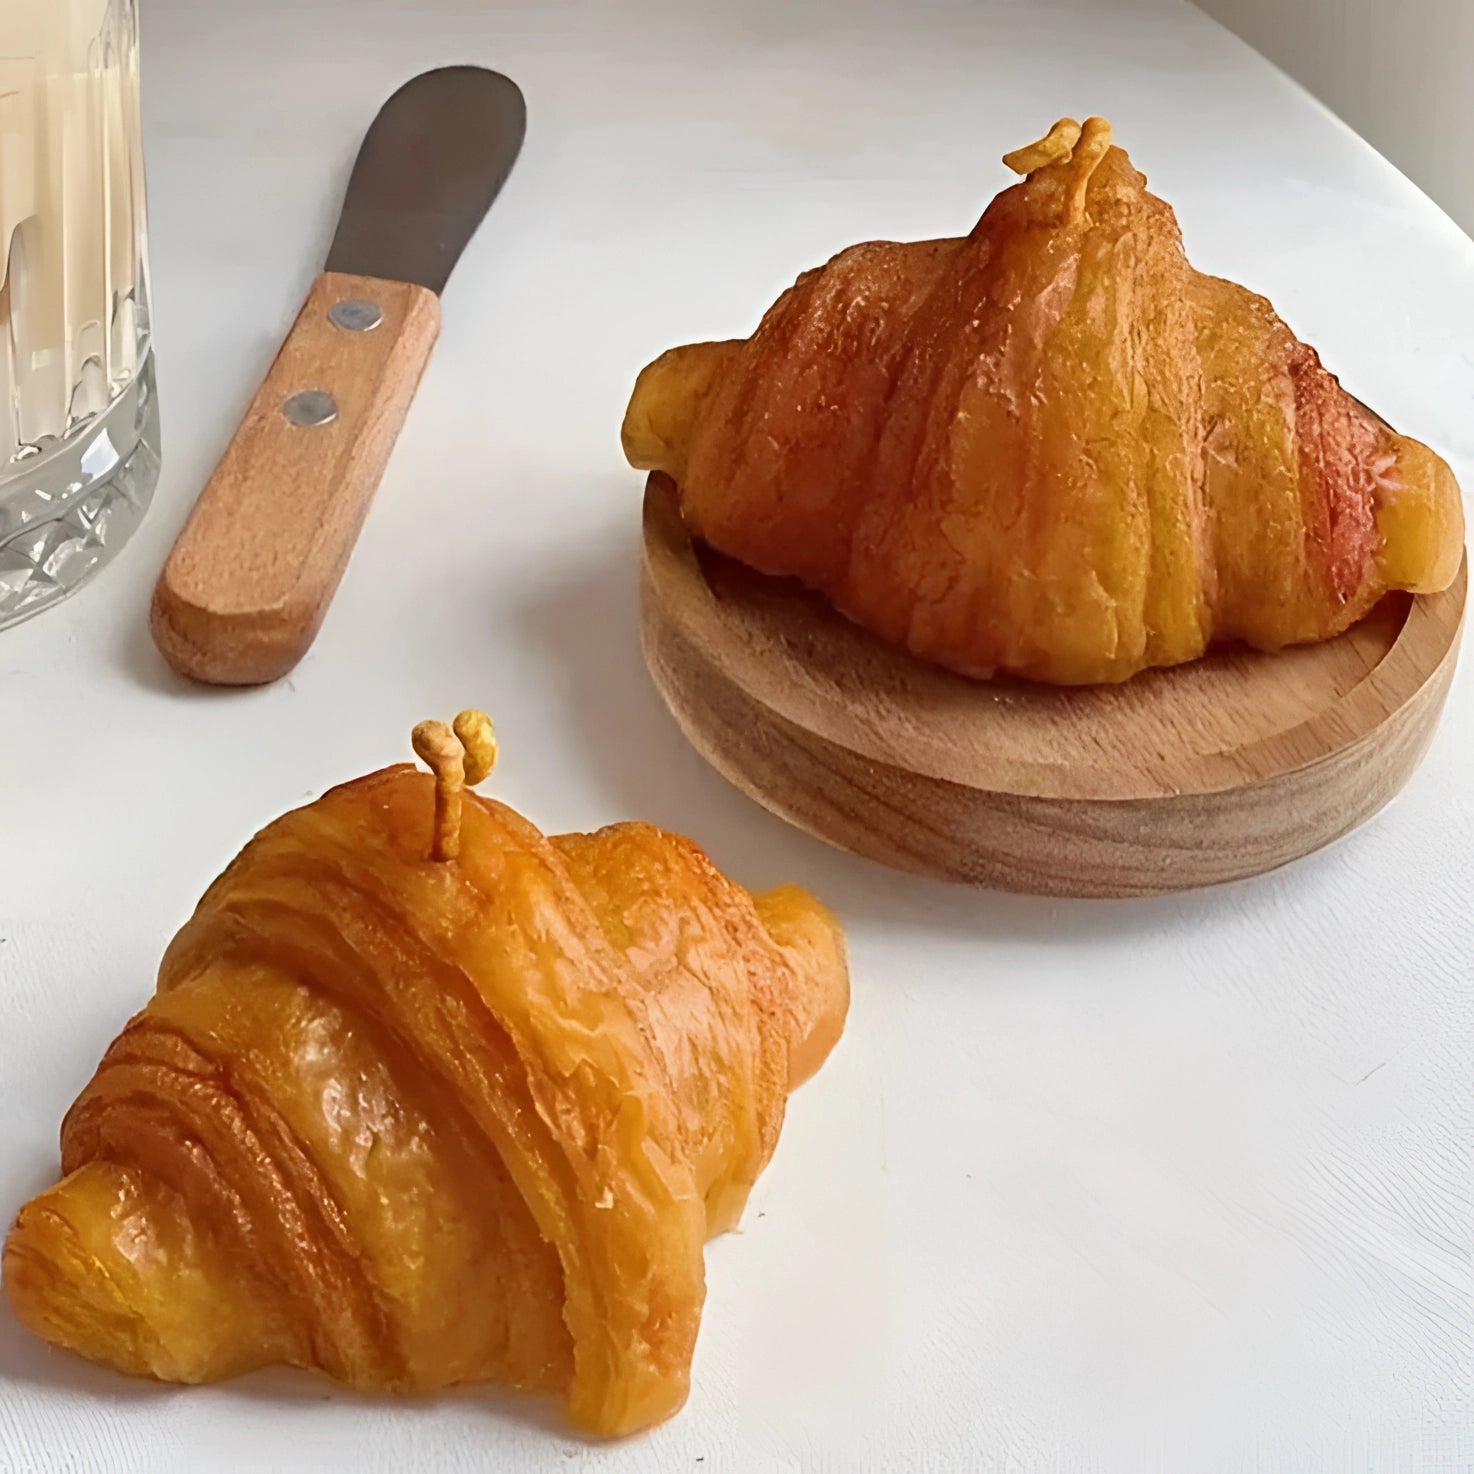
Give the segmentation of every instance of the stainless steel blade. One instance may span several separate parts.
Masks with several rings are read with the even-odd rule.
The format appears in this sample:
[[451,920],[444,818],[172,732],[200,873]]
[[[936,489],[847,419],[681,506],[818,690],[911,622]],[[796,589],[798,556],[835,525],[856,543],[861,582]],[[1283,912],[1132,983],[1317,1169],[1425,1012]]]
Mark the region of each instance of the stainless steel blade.
[[350,182],[338,231],[327,260],[327,271],[416,283],[441,294],[457,262],[510,174],[522,146],[526,124],[525,100],[515,83],[497,72],[463,65],[425,73],[405,85],[384,106],[366,136]]

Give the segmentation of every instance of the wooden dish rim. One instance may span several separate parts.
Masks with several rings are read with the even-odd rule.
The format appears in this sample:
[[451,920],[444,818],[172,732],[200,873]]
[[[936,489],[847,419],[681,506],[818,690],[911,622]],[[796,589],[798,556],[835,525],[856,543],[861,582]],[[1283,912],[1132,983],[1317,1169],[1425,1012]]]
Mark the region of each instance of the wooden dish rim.
[[[1388,717],[1414,700],[1457,651],[1466,606],[1468,575],[1467,553],[1452,585],[1440,594],[1411,597],[1397,635],[1380,660],[1334,702],[1300,722],[1227,752],[1185,751],[1181,758],[1166,759],[1154,782],[1123,782],[1121,773],[1107,766],[1002,758],[985,780],[975,771],[972,757],[949,762],[945,754],[911,751],[904,754],[856,721],[841,725],[823,703],[796,711],[796,694],[770,672],[744,640],[732,638],[733,629],[701,567],[697,551],[679,511],[676,483],[657,471],[648,478],[643,513],[645,574],[669,615],[676,614],[717,670],[753,701],[824,740],[872,762],[974,790],[1046,800],[1136,802],[1221,793],[1312,769],[1369,739]],[[997,688],[934,668],[888,647],[826,605],[819,617],[843,624],[847,638],[863,642],[889,660],[913,664],[931,680],[940,679],[987,693]],[[1287,760],[1285,751],[1313,746],[1316,756]],[[795,586],[793,598],[816,599]],[[771,579],[775,589],[790,581]]]

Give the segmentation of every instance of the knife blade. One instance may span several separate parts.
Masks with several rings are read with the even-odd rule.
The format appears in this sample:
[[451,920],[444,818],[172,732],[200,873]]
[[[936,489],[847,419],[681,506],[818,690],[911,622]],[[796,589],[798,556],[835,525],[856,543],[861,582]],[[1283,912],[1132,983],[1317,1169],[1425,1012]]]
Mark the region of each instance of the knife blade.
[[374,120],[359,152],[327,262],[270,371],[169,555],[155,591],[151,614],[153,638],[170,666],[187,678],[214,685],[264,685],[290,672],[311,647],[342,577],[440,331],[440,293],[513,169],[525,136],[526,106],[519,88],[504,75],[477,67],[452,67],[424,74],[399,89]]
[[526,124],[525,102],[517,85],[501,74],[475,67],[454,67],[428,73],[409,82],[387,103],[367,132],[350,181],[338,229],[327,259],[327,272],[417,283],[441,295],[463,251],[508,179],[522,146]]

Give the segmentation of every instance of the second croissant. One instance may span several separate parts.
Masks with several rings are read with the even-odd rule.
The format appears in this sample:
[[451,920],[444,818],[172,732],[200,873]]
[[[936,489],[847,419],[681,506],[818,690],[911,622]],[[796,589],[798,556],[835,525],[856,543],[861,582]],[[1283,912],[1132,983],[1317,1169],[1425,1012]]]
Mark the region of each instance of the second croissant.
[[1119,682],[1145,669],[1193,661],[1214,645],[1239,641],[1266,651],[1335,637],[1393,590],[1434,593],[1453,582],[1463,553],[1463,505],[1451,469],[1425,445],[1396,433],[1351,397],[1259,295],[1191,268],[1175,217],[1097,119],[1059,122],[1047,137],[1005,160],[1024,180],[998,196],[966,239],[858,245],[801,278],[768,313],[752,339],[674,348],[640,376],[623,430],[630,462],[674,477],[687,523],[708,544],[765,573],[796,576],[887,642],[972,677],[1004,672],[1056,684]]
[[403,1393],[489,1380],[566,1396],[574,1421],[597,1434],[627,1434],[667,1418],[683,1404],[704,1297],[704,1242],[734,1225],[778,1141],[789,1091],[818,1070],[842,1032],[850,995],[843,937],[830,913],[797,887],[755,896],[724,878],[693,843],[641,824],[550,839],[513,811],[464,790],[487,775],[496,752],[488,718],[468,711],[454,725],[424,724],[415,743],[436,777],[398,766],[342,787],[267,827],[214,885],[165,958],[156,995],[116,1041],[62,1128],[62,1181],[25,1206],[4,1247],[4,1288],[19,1319],[44,1339],[127,1373],[186,1383],[218,1381],[276,1362],[318,1368],[359,1390]]

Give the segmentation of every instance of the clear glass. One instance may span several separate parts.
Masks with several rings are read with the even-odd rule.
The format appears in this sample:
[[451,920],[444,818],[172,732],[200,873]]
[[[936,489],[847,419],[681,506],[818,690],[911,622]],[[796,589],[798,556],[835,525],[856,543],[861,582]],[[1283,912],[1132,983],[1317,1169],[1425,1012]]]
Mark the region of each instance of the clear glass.
[[115,554],[140,523],[158,476],[158,419],[150,338],[145,191],[140,120],[137,0],[0,0],[0,628],[38,613],[76,589]]

